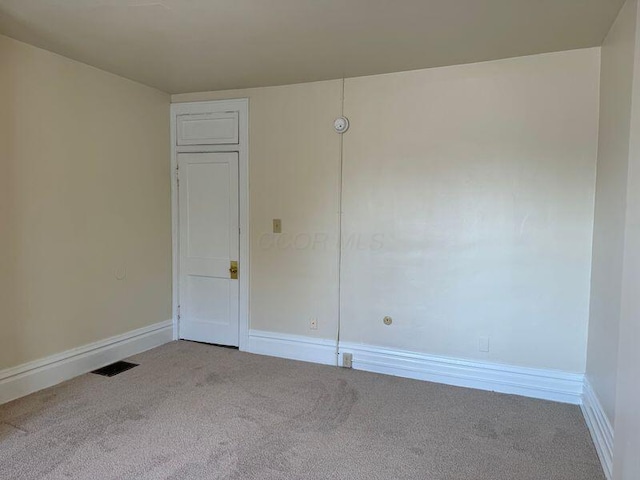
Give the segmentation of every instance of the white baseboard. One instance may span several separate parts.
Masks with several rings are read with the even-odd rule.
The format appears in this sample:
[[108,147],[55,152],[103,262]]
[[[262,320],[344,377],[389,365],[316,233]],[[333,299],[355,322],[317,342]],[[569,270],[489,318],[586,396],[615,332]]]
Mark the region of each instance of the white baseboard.
[[172,321],[168,320],[77,348],[73,349],[38,360],[0,371],[0,404],[4,403],[52,386],[80,375],[171,341],[172,337]]
[[418,353],[344,342],[340,342],[339,364],[342,365],[342,354],[352,353],[352,368],[373,372],[458,386],[498,392],[573,404],[581,404],[584,375],[554,370],[527,368],[493,363],[485,363],[453,358],[435,356]]
[[604,411],[600,402],[589,381],[585,377],[584,386],[584,393],[581,408],[593,440],[604,471],[608,480],[612,480],[613,452],[614,430]]
[[443,357],[345,342],[340,342],[338,355],[336,359],[336,346],[333,340],[255,330],[250,330],[245,351],[252,353],[329,365],[342,365],[342,353],[352,353],[352,367],[355,369],[458,386],[518,395],[578,405],[582,403],[584,375],[554,370],[537,369]]
[[337,366],[336,344],[335,340],[319,339],[312,337],[284,334],[255,330],[250,330],[245,350],[250,353],[265,355],[322,364]]

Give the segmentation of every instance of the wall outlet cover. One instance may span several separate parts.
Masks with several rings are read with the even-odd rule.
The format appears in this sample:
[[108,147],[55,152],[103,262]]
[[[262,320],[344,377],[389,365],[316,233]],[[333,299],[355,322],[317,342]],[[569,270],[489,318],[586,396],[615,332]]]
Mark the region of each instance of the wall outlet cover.
[[352,368],[352,354],[350,353],[343,353],[342,356],[342,367],[347,368]]

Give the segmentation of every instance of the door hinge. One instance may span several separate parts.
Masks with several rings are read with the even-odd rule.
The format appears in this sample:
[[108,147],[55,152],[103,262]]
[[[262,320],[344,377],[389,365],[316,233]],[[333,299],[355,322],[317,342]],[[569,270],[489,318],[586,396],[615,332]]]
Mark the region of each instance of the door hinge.
[[181,316],[180,318],[180,305],[178,305],[177,308],[177,320],[180,320]]

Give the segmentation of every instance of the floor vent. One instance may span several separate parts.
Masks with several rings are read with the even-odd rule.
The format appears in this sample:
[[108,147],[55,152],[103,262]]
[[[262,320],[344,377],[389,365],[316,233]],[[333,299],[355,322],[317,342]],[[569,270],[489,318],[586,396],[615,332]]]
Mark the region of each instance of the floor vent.
[[92,373],[108,377],[112,377],[126,371],[138,366],[138,364],[131,363],[123,361],[119,361],[101,368],[91,372]]
[[179,340],[183,342],[196,343],[209,346],[217,347],[234,350],[239,350],[239,348],[240,347],[227,345],[204,342],[203,342],[192,340]]

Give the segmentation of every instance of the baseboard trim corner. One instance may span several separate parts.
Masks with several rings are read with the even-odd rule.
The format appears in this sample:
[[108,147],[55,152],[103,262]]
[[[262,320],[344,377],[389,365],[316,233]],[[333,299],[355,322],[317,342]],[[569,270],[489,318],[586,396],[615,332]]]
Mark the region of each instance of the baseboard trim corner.
[[173,333],[173,320],[168,320],[76,348],[38,360],[0,371],[0,405],[5,403],[55,385],[122,359],[156,347],[171,341]]
[[581,407],[586,423],[588,427],[605,474],[608,480],[612,480],[613,458],[614,430],[599,400],[588,379],[585,378],[583,399]]
[[463,387],[472,388],[578,405],[581,404],[584,375],[562,371],[520,367],[503,364],[479,362],[462,359],[443,357],[340,341],[340,361],[344,353],[352,353],[352,368],[372,372]]
[[256,330],[250,330],[246,344],[245,351],[256,354],[271,356],[320,364],[337,366],[337,358],[336,341],[327,339],[318,339],[313,337],[285,334]]

